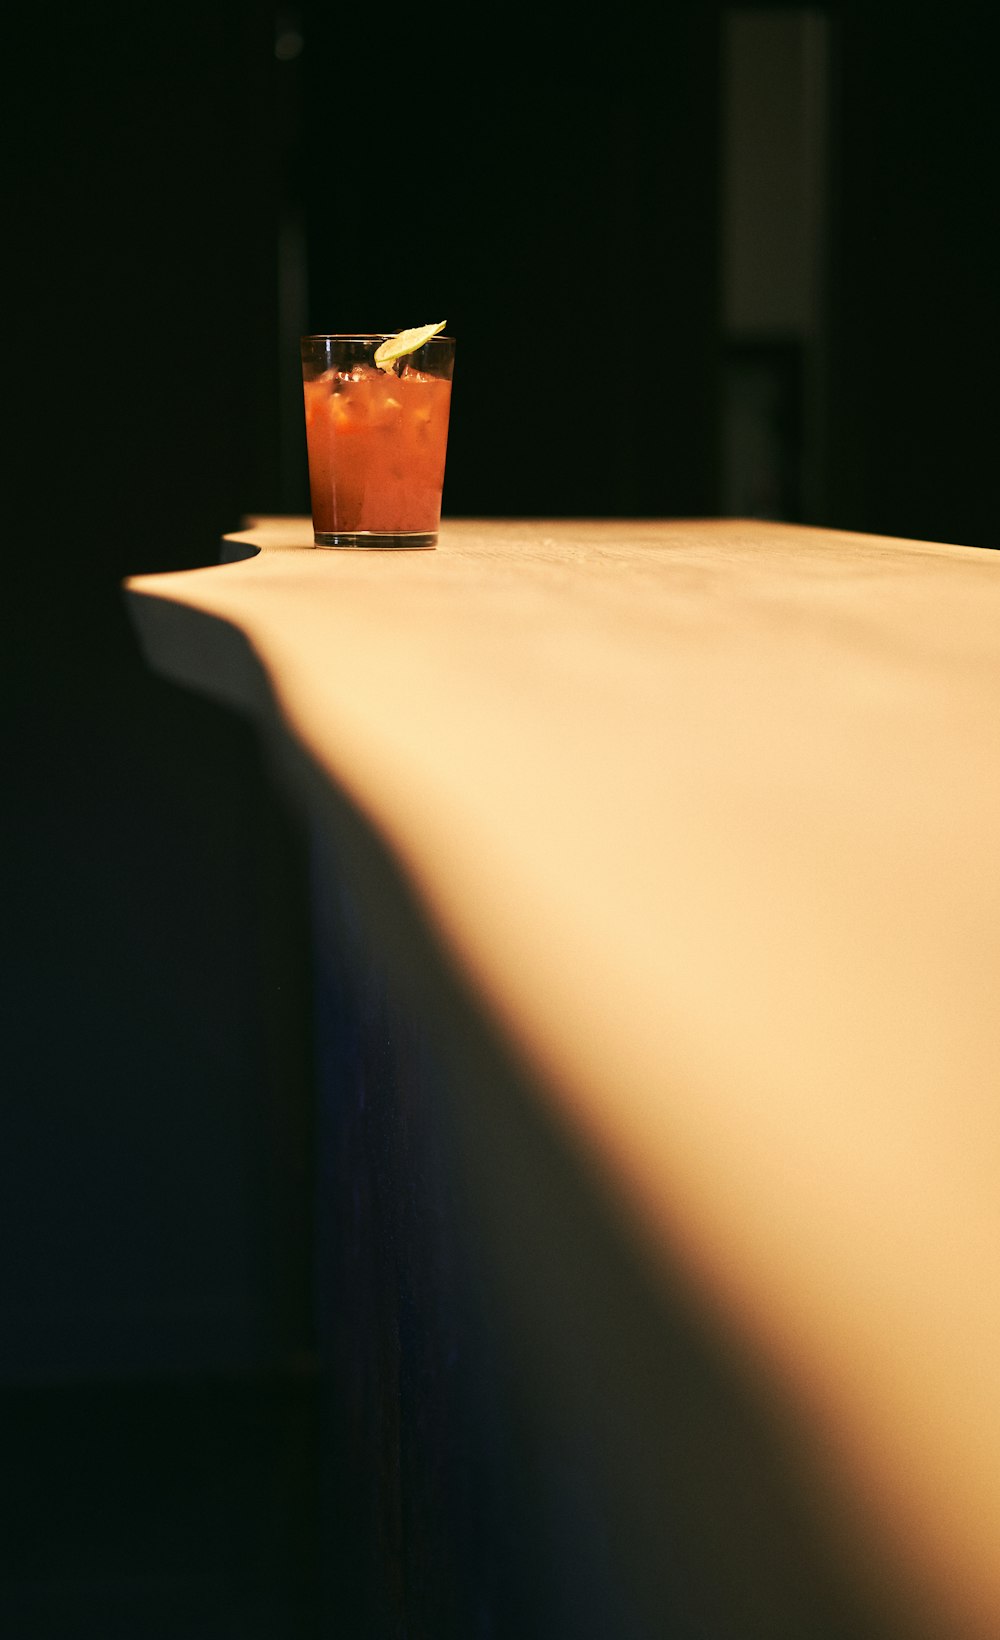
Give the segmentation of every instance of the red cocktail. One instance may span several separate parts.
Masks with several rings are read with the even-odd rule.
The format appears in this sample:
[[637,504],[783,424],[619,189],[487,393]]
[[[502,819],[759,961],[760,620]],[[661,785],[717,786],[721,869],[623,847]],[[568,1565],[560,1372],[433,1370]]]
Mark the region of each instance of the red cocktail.
[[412,353],[379,369],[373,362],[375,351],[386,337],[309,337],[302,341],[306,427],[314,538],[320,546],[434,546],[439,528],[448,430],[454,345],[450,338],[434,337]]

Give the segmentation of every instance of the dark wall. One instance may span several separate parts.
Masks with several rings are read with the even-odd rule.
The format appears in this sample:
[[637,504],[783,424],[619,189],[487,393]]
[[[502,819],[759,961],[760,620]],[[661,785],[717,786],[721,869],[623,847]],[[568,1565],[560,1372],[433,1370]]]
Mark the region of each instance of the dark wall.
[[310,326],[321,330],[393,328],[445,317],[458,340],[445,510],[464,515],[652,515],[711,512],[714,497],[717,264],[718,30],[710,7],[667,8],[657,23],[616,30],[602,13],[579,13],[570,29],[536,15],[529,29],[451,32],[435,44],[427,65],[402,66],[382,83],[380,64],[390,47],[344,31],[342,14],[314,1],[306,10],[302,68]]
[[828,522],[845,527],[988,547],[1000,547],[1000,529],[992,479],[999,433],[995,385],[1000,361],[1000,237],[997,232],[1000,119],[983,9],[933,3],[906,12],[856,5],[839,14],[835,34],[829,315],[831,368],[828,435]]
[[263,0],[229,0],[204,8],[182,1],[169,7],[52,8],[18,24],[11,54],[16,141],[11,219],[17,467],[15,493],[34,551],[19,590],[39,594],[38,558],[60,570],[44,580],[52,620],[68,600],[87,598],[86,615],[98,617],[108,591],[124,573],[210,561],[219,531],[271,499],[275,477],[276,276],[274,251],[279,194],[272,17]]
[[274,469],[272,393],[276,361],[274,250],[278,172],[273,151],[273,26],[267,7],[221,6],[40,14],[15,42],[17,162],[11,230],[13,459],[3,593],[6,790],[3,859],[6,1093],[0,1305],[6,1341],[0,1375],[28,1377],[258,1362],[275,1356],[267,1275],[248,1223],[267,1209],[265,1001],[275,987],[259,967],[260,894],[275,816],[253,732],[227,714],[150,676],[128,626],[119,582],[128,573],[212,562],[220,533],[267,499]]
[[4,998],[0,1057],[0,1632],[42,1640],[72,1637],[313,1634],[315,1394],[290,1367],[309,1339],[307,1136],[299,1126],[308,1076],[299,874],[291,868],[297,843],[272,797],[254,732],[229,714],[151,677],[130,634],[118,586],[124,574],[212,562],[220,532],[274,499],[278,179],[272,13],[266,4],[176,0],[169,6],[21,7],[5,23],[8,196],[5,200],[5,546],[0,603],[4,794],[0,812],[0,949]]

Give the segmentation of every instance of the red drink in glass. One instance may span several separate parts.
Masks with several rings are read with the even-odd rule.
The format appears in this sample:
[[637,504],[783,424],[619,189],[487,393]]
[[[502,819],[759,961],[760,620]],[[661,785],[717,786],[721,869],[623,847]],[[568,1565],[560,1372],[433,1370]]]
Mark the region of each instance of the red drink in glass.
[[[378,369],[370,360],[382,337],[364,338],[307,338],[303,345],[305,416],[313,523],[316,543],[325,546],[434,546],[440,520],[449,419],[453,341],[436,337],[394,368]],[[327,367],[313,374],[317,363]]]

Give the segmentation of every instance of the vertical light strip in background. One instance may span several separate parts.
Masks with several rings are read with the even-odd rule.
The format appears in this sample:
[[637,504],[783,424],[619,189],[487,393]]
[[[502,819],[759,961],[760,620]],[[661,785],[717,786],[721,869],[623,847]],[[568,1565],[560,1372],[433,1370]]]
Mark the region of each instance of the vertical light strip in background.
[[721,77],[722,406],[721,501],[726,513],[809,522],[823,507],[823,426],[825,303],[824,275],[827,210],[829,20],[822,11],[810,8],[729,9],[723,14]]
[[302,134],[301,105],[301,57],[306,48],[304,26],[297,8],[280,9],[275,16],[275,51],[280,135],[283,171],[277,239],[278,358],[279,434],[279,499],[282,512],[298,513],[308,509],[299,338],[309,329],[308,270],[304,214],[300,185]]

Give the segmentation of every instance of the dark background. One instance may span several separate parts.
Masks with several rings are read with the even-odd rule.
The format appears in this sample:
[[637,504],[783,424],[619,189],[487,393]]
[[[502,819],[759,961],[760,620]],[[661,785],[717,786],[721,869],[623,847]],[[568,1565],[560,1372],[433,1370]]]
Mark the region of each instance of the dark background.
[[[768,196],[767,106],[731,130],[731,10],[667,6],[651,32],[610,11],[564,27],[542,16],[502,23],[358,17],[313,0],[299,8],[179,5],[34,12],[16,25],[7,68],[14,192],[8,211],[8,500],[3,607],[5,683],[4,1073],[0,1312],[8,1526],[2,1614],[17,1635],[169,1633],[228,1635],[312,1632],[315,1400],[309,1375],[309,978],[302,968],[306,921],[296,821],[278,804],[251,729],[147,673],[118,590],[125,575],[215,562],[219,535],[251,513],[307,510],[295,343],[301,329],[391,329],[445,317],[459,343],[445,507],[452,515],[713,515],[733,510],[989,548],[1000,546],[995,489],[997,338],[996,97],[981,23],[961,8],[933,5],[874,18],[865,5],[817,8],[823,101],[803,114],[823,139],[813,157],[812,304],[742,325],[732,320],[727,154],[762,154],[749,199]],[[779,285],[795,210],[778,200],[778,227],[762,207],[756,291]],[[158,1630],[139,1615],[150,1598],[167,1614]],[[755,484],[742,482],[748,451],[762,451]]]

